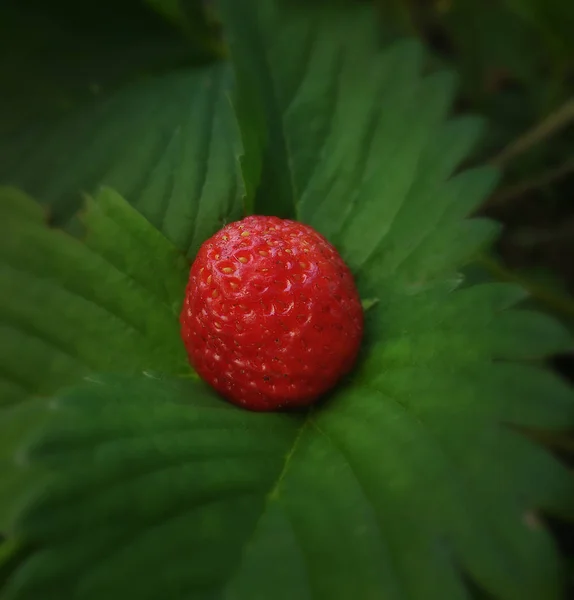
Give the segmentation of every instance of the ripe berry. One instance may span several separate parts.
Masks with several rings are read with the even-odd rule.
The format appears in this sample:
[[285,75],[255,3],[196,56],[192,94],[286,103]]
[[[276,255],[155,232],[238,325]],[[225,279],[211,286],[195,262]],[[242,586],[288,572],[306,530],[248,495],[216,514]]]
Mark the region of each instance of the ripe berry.
[[192,266],[180,319],[183,339],[190,361],[201,377],[232,402],[252,410],[262,411],[309,404],[335,385],[338,379],[352,368],[358,352],[363,330],[363,314],[359,296],[350,271],[334,247],[322,236],[310,227],[298,222],[263,216],[251,216],[226,226],[202,245]]

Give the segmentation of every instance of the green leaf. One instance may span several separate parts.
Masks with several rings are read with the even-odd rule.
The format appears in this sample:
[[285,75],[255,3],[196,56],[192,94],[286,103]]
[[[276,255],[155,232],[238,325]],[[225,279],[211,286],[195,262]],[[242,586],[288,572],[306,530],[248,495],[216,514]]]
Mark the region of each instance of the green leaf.
[[[467,598],[461,574],[466,572],[497,598],[546,599],[559,598],[559,573],[551,538],[536,518],[538,508],[571,512],[572,482],[564,467],[504,424],[563,427],[574,414],[571,390],[547,372],[504,361],[494,365],[485,358],[492,352],[502,358],[512,357],[525,346],[538,346],[536,327],[517,336],[507,333],[518,314],[502,310],[518,297],[516,288],[493,284],[453,293],[441,309],[433,303],[435,322],[402,316],[386,342],[370,356],[352,382],[310,415],[249,413],[222,402],[201,383],[144,377],[96,377],[94,382],[61,393],[49,404],[56,414],[51,426],[27,448],[30,463],[52,474],[22,510],[11,531],[16,540],[35,550],[10,579],[6,592],[7,600],[74,598],[248,598]],[[468,305],[483,308],[474,320],[468,317]],[[538,317],[527,315],[524,322],[535,326]],[[408,323],[410,334],[404,337],[399,330]],[[428,297],[415,299],[423,307],[428,306]],[[397,305],[388,318],[404,313]],[[463,340],[471,347],[461,353]]]
[[[48,413],[37,399],[27,401],[23,400],[17,404],[0,406],[0,475],[1,479],[0,492],[0,533],[2,537],[0,544],[0,587],[4,579],[4,562],[9,560],[11,552],[11,542],[5,549],[3,537],[7,530],[8,524],[18,506],[21,494],[37,482],[37,478],[42,474],[40,469],[30,467],[22,468],[21,458],[17,451],[22,442],[44,425],[48,418]],[[2,394],[5,393],[6,384],[2,383]],[[3,380],[5,375],[3,371]]]
[[38,0],[9,0],[0,10],[0,45],[5,46],[0,64],[3,92],[0,102],[0,183],[17,186],[50,207],[52,224],[67,224],[80,205],[82,192],[92,193],[104,184],[119,191],[179,248],[193,256],[201,242],[224,223],[241,217],[243,186],[237,167],[240,142],[227,94],[231,81],[231,70],[225,63],[193,69],[194,55],[190,45],[137,0],[119,4],[90,0],[79,5],[71,0],[57,0],[49,5]]
[[125,82],[160,72],[173,66],[198,61],[193,46],[144,6],[141,0],[125,0],[121,3],[98,0],[85,0],[79,4],[76,0],[4,0],[0,8],[0,77],[2,81],[2,95],[0,99],[0,133],[14,132],[38,119],[53,119],[108,93]]
[[515,13],[541,30],[557,52],[566,58],[571,58],[571,53],[574,48],[571,32],[571,25],[574,19],[574,7],[571,3],[560,0],[510,0],[505,0],[505,4],[509,6]]
[[[464,76],[467,87],[474,97],[482,98],[496,90],[489,90],[489,79],[498,74],[509,75],[527,86],[538,79],[541,65],[549,59],[549,52],[535,27],[522,19],[508,6],[508,1],[498,3],[489,10],[485,10],[484,4],[477,0],[470,0],[464,3],[455,2],[444,14],[443,18],[456,49],[458,62]],[[532,44],[533,36],[538,43]]]
[[77,209],[83,191],[92,192],[102,184],[115,188],[181,250],[193,256],[201,243],[226,222],[240,217],[242,190],[236,165],[239,152],[234,120],[226,93],[231,74],[225,64],[207,68],[159,76],[127,86],[51,126],[22,132],[0,145],[0,179],[22,188],[52,208],[52,221],[58,223],[67,221]]
[[[20,573],[27,580],[26,570],[46,575],[42,597],[88,597],[102,593],[145,598],[174,598],[216,584],[220,573],[230,570],[239,557],[241,546],[262,513],[267,492],[271,489],[282,467],[283,455],[296,433],[297,418],[276,415],[266,418],[222,404],[203,384],[125,377],[110,380],[103,379],[59,396],[50,406],[64,416],[45,440],[55,453],[50,458],[40,446],[33,454],[45,456],[49,467],[54,466],[65,476],[49,484],[52,507],[44,519],[40,514],[33,528],[43,538],[45,533],[54,541],[67,538],[72,544],[65,543],[55,554],[47,548],[37,570],[35,557]],[[17,575],[6,596],[36,593]],[[56,562],[65,567],[64,579],[51,580]],[[32,537],[17,525],[13,533],[24,544]],[[153,583],[143,575],[146,566],[161,576]],[[76,509],[66,515],[61,510],[74,495]],[[86,567],[87,579],[75,582],[67,577],[75,571],[81,578]],[[110,543],[118,550],[105,558]],[[66,481],[73,471],[78,477],[74,483]],[[134,568],[140,573],[135,581],[130,581]],[[93,526],[92,535],[85,536],[86,528]],[[120,526],[116,519],[121,513],[125,517]],[[67,453],[74,447],[75,455]]]
[[469,285],[493,280],[512,282],[524,288],[529,293],[520,306],[543,310],[554,316],[572,333],[574,333],[574,298],[570,295],[556,275],[548,271],[531,269],[518,271],[510,270],[492,253],[484,253],[477,256],[475,260],[465,269],[464,280]]
[[[26,391],[33,394],[49,393],[73,374],[106,369],[134,371],[144,368],[156,368],[177,373],[185,371],[186,362],[179,338],[178,315],[188,270],[188,262],[169,242],[115,192],[104,188],[94,200],[88,198],[82,218],[88,232],[83,242],[62,232],[47,228],[39,209],[33,217],[13,216],[8,204],[2,202],[2,232],[0,242],[2,262],[2,288],[15,291],[2,297],[1,311],[6,343],[2,364],[11,374],[5,378],[18,389],[13,398],[4,397],[4,403],[10,403]],[[10,188],[3,190],[3,198],[11,196]],[[27,199],[30,214],[33,200]],[[21,351],[13,352],[22,344]]]
[[225,55],[225,50],[220,39],[218,25],[208,9],[207,3],[202,0],[192,0],[187,2],[183,0],[142,0],[166,19],[186,33],[190,39],[195,41],[196,45],[214,56],[220,57]]
[[[94,199],[88,198],[81,218],[87,229],[86,238],[81,241],[61,231],[48,228],[41,208],[21,192],[10,188],[0,188],[0,287],[11,292],[2,294],[0,304],[0,460],[4,464],[19,435],[19,427],[26,428],[34,422],[34,397],[47,395],[93,371],[139,372],[143,369],[158,369],[178,374],[190,371],[179,335],[178,315],[188,272],[188,262],[165,238],[115,192],[105,188]],[[0,496],[0,530],[5,525],[6,505],[13,501],[11,485],[6,482],[4,468]]]
[[[556,41],[544,31],[543,20],[532,15],[529,19],[525,13],[526,4],[550,5],[553,1],[525,0],[509,0],[493,3],[487,11],[482,0],[468,0],[464,2],[453,2],[444,10],[435,26],[443,28],[453,50],[452,58],[461,76],[464,100],[491,120],[490,132],[481,147],[479,156],[490,158],[558,106],[567,100],[570,93],[566,74],[571,52],[557,51]],[[534,169],[543,164],[552,164],[553,160],[537,153]],[[524,166],[524,175],[532,172],[533,164]],[[570,21],[565,14],[565,22]],[[566,8],[566,3],[559,1]]]
[[[241,95],[249,93],[249,102],[262,105],[268,126],[266,148],[261,160],[263,176],[255,207],[256,212],[280,214],[287,212],[310,224],[334,241],[358,276],[365,294],[377,296],[379,291],[370,286],[397,272],[403,285],[416,285],[423,273],[428,278],[444,274],[492,236],[495,226],[477,220],[460,224],[461,219],[473,210],[493,188],[497,174],[486,168],[465,173],[447,183],[447,179],[471,148],[480,133],[480,120],[466,117],[444,124],[453,94],[453,81],[450,74],[442,73],[421,77],[423,58],[420,46],[413,42],[403,42],[386,49],[379,49],[371,11],[318,8],[306,10],[279,2],[254,2],[249,10],[233,1],[222,0],[220,6],[235,63],[239,85],[237,103],[248,103]],[[245,145],[245,160],[255,163],[257,147]],[[243,120],[242,129],[252,135],[253,121]],[[244,170],[246,180],[252,172]]]

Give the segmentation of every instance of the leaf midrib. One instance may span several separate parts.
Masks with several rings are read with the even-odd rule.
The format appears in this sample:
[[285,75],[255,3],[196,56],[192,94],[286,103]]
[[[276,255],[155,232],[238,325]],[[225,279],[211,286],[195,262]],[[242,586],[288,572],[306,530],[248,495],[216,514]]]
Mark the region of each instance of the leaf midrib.
[[[499,533],[498,528],[493,522],[490,516],[491,512],[480,509],[484,506],[484,502],[472,502],[473,498],[482,497],[479,489],[469,489],[468,478],[464,476],[465,469],[457,464],[457,462],[445,448],[443,443],[438,439],[430,426],[395,396],[386,392],[378,387],[363,383],[364,387],[374,393],[381,397],[381,401],[390,400],[405,414],[408,419],[415,423],[424,433],[426,438],[435,449],[443,458],[443,467],[449,471],[452,475],[451,481],[455,483],[455,488],[462,498],[466,499],[464,506],[464,510],[469,513],[469,520],[477,511],[481,516],[481,521],[489,523],[492,527],[491,531]],[[515,565],[509,565],[507,564],[505,568],[512,571],[516,571]],[[472,512],[469,507],[473,507]]]
[[[89,304],[106,313],[110,317],[119,322],[124,326],[132,330],[146,340],[148,339],[144,330],[138,326],[128,321],[125,316],[101,304],[92,298],[87,297],[85,294],[72,290],[65,286],[55,277],[43,277],[33,270],[25,269],[21,267],[16,267],[8,263],[4,263],[10,268],[19,273],[31,278],[33,281],[48,283],[69,295],[82,300]],[[15,318],[12,313],[11,318]]]
[[116,272],[123,276],[126,281],[135,284],[136,287],[143,292],[143,296],[149,298],[152,302],[171,316],[175,317],[176,321],[179,315],[174,308],[174,305],[169,303],[169,301],[163,298],[158,291],[149,287],[148,283],[137,279],[133,276],[117,265],[108,257],[90,247],[90,251],[96,256],[100,258]]
[[[349,468],[361,490],[362,494],[370,505],[374,506],[376,503],[372,502],[361,479],[358,475],[352,463],[349,459],[347,454],[343,449],[340,444],[336,442],[334,436],[329,434],[318,425],[316,421],[312,421],[312,424],[319,434],[323,436],[329,444],[342,458],[345,463]],[[408,579],[409,574],[405,573],[403,569],[399,567],[395,558],[395,554],[387,548],[389,550],[387,554],[390,558],[392,562],[392,569],[395,574],[401,574],[395,576],[395,584],[398,589],[399,598],[408,598],[409,596],[405,588],[404,581]],[[382,528],[379,524],[381,542],[388,546],[388,542],[385,541],[384,533]]]
[[[268,112],[272,114],[276,125],[280,143],[283,150],[286,161],[285,167],[288,174],[288,179],[290,184],[288,193],[289,197],[289,204],[292,211],[297,204],[297,195],[293,170],[293,163],[292,152],[287,138],[284,120],[284,114],[279,101],[277,88],[268,54],[268,46],[262,36],[263,27],[251,27],[252,21],[248,18],[243,22],[249,30],[250,38],[254,46],[260,53],[260,64],[263,68],[265,82],[260,83],[260,92],[265,99],[268,108]],[[269,128],[267,128],[267,135],[269,132]],[[265,161],[265,154],[262,159]]]
[[[186,250],[197,244],[196,239],[197,237],[200,205],[204,190],[208,180],[208,174],[213,143],[216,111],[219,100],[220,92],[224,78],[220,75],[215,78],[207,93],[203,94],[203,99],[207,104],[207,114],[203,121],[203,125],[199,134],[204,150],[202,154],[203,158],[203,163],[202,175],[198,178],[193,195],[197,200],[194,204],[194,212],[190,219],[194,224],[183,245]],[[166,224],[163,221],[162,227]]]
[[296,452],[304,432],[312,423],[311,416],[314,409],[310,408],[303,421],[298,428],[292,443],[283,461],[281,469],[277,477],[271,486],[269,491],[264,498],[262,508],[252,529],[251,536],[242,544],[240,556],[234,569],[227,578],[225,586],[229,587],[239,574],[249,551],[255,542],[256,536],[261,523],[266,514],[271,503],[278,501],[280,487],[286,476],[293,458]]

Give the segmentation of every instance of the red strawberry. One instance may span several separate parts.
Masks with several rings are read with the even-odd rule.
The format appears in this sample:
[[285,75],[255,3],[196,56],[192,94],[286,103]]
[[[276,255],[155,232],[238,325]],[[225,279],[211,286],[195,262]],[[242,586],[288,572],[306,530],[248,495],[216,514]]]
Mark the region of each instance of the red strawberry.
[[201,377],[232,402],[252,410],[262,411],[309,404],[332,387],[354,365],[363,332],[363,314],[359,296],[350,271],[334,247],[309,226],[289,220],[263,216],[251,216],[225,227],[202,245],[192,266],[180,319],[183,339],[191,362]]

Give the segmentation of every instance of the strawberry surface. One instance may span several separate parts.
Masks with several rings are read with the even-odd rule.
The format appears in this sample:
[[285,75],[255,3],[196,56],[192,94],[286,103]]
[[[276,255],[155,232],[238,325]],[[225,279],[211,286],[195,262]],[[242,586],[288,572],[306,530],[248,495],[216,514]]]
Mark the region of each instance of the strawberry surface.
[[231,402],[252,410],[264,411],[310,404],[335,385],[339,378],[351,369],[358,353],[363,331],[363,312],[352,274],[334,247],[311,227],[295,221],[263,216],[251,216],[226,226],[202,245],[192,266],[180,319],[183,339],[190,361],[200,376]]

